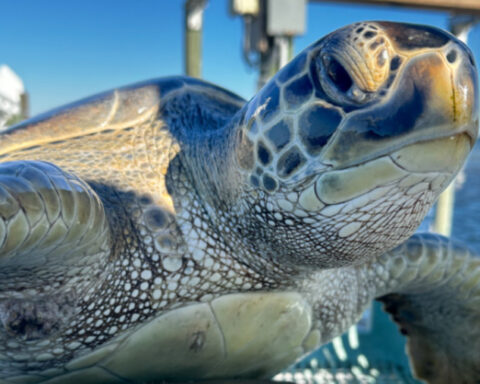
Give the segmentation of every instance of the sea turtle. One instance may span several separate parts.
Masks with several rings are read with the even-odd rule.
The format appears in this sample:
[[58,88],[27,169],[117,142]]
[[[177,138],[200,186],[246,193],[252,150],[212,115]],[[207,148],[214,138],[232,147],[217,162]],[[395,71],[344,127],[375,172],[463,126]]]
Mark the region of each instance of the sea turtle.
[[185,77],[162,78],[104,93],[39,116],[0,134],[0,383],[97,383],[226,378],[253,378],[270,376],[353,325],[372,299],[381,298],[409,340],[410,357],[417,375],[435,383],[480,381],[480,259],[467,249],[440,236],[424,234],[410,237],[440,192],[449,184],[471,150],[477,135],[477,74],[470,50],[452,35],[432,27],[384,22],[356,23],[331,33],[303,51],[248,102],[223,89],[203,81]]

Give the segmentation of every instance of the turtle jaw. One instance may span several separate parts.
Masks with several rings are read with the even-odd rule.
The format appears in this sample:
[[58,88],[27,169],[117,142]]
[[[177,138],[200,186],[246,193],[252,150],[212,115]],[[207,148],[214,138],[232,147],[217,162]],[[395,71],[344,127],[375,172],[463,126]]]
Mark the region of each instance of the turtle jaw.
[[[468,129],[450,136],[423,140],[402,147],[388,154],[344,168],[328,170],[317,178],[311,193],[309,187],[301,193],[300,206],[307,212],[317,212],[318,228],[319,234],[330,239],[326,248],[322,242],[318,245],[319,255],[318,266],[330,268],[349,265],[358,265],[393,248],[410,237],[419,225],[438,196],[450,183],[460,169],[474,144],[473,130]],[[327,231],[328,236],[323,235]]]
[[408,145],[403,147],[391,154],[390,157],[397,165],[406,171],[419,173],[434,172],[449,174],[453,177],[460,169],[474,145],[474,139],[469,132],[465,131],[451,136],[423,141]]

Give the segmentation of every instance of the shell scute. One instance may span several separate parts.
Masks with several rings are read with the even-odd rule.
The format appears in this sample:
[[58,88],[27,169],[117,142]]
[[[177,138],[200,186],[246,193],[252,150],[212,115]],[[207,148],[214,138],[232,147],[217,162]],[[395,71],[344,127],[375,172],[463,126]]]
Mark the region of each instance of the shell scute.
[[252,293],[232,294],[215,299],[212,303],[212,308],[223,333],[226,352],[224,362],[216,367],[209,377],[216,378],[236,376],[249,377],[267,377],[279,369],[294,362],[304,351],[302,346],[303,340],[307,337],[312,326],[311,311],[310,307],[299,293],[293,292],[272,292],[268,293]]
[[42,382],[42,384],[62,384],[66,383],[73,384],[96,383],[100,383],[104,384],[124,382],[124,381],[115,376],[101,368],[97,367],[90,367],[90,368],[69,373],[65,374],[66,375],[56,377],[46,381]]
[[[199,303],[172,310],[158,317],[125,337],[117,339],[112,343],[75,360],[64,366],[69,372],[44,382],[50,384],[65,382],[81,382],[100,383],[121,382],[125,380],[143,381],[163,379],[221,378],[232,377],[267,377],[282,367],[293,362],[307,350],[311,343],[312,327],[312,315],[310,307],[298,292],[261,292],[230,294],[215,299],[210,303]],[[143,356],[143,359],[132,359],[132,356]]]
[[183,86],[183,82],[177,81],[172,77],[159,80],[146,82],[106,92],[63,106],[11,127],[0,135],[0,155],[18,149],[27,148],[52,142],[56,142],[104,131],[121,129],[140,124],[145,121],[158,111],[161,97],[175,89]]
[[[208,373],[209,365],[219,361],[223,355],[223,347],[222,336],[212,312],[208,304],[196,304],[173,310],[155,319],[132,334],[128,338],[111,357],[102,364],[107,370],[127,379],[144,381],[157,379],[203,377]],[[132,356],[143,356],[143,359],[132,359]]]

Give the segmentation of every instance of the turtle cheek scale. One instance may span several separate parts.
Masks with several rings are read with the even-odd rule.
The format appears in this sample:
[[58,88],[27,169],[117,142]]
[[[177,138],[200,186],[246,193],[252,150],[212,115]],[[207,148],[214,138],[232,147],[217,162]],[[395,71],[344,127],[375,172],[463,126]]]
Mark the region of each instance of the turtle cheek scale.
[[283,219],[280,225],[289,224],[290,236],[303,232],[309,239],[308,243],[297,247],[293,259],[291,254],[281,261],[286,264],[294,263],[296,268],[333,268],[359,264],[383,253],[385,249],[391,249],[411,235],[420,223],[438,194],[451,181],[451,174],[443,172],[412,173],[398,165],[389,155],[371,161],[344,169],[327,171],[295,193],[289,192],[282,196],[277,196],[273,212],[281,212]]
[[444,46],[451,40],[452,36],[445,32],[439,29],[427,26],[417,25],[413,25],[405,23],[399,24],[388,22],[378,22],[377,24],[383,29],[397,49],[408,51],[429,48],[439,48]]
[[[319,159],[319,155],[325,145],[340,125],[344,114],[341,109],[317,98],[312,91],[313,84],[308,74],[304,73],[299,77],[287,80],[276,88],[274,95],[280,94],[280,101],[262,95],[265,91],[271,92],[275,85],[268,85],[253,99],[244,107],[243,125],[240,127],[235,149],[238,165],[247,174],[246,178],[250,180],[249,184],[254,188],[259,187],[270,194],[276,191],[281,183],[292,184],[313,174],[323,167]],[[264,111],[270,108],[270,103],[278,104],[278,109],[275,114],[268,113]],[[263,173],[269,174],[264,180],[268,180],[266,184],[261,182]],[[309,86],[297,88],[298,84],[309,84]]]

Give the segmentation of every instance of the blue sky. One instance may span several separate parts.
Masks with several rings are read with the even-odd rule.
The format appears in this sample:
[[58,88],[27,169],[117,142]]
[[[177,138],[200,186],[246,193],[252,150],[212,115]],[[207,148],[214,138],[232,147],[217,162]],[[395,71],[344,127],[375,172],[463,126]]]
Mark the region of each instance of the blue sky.
[[[22,77],[31,97],[31,113],[35,114],[80,98],[111,88],[146,79],[183,73],[183,0],[0,0],[2,19],[0,26],[0,64],[7,64]],[[240,18],[230,16],[228,10],[228,0],[210,0],[204,16],[203,55],[203,77],[248,98],[255,92],[257,73],[246,66],[242,59],[241,48],[243,26]],[[317,2],[308,4],[307,34],[295,39],[295,53],[300,52],[304,48],[327,33],[343,25],[362,20],[388,20],[430,24],[444,28],[448,27],[448,13],[430,12],[389,7],[338,5]],[[470,44],[476,52],[480,44],[480,27],[471,33]]]

